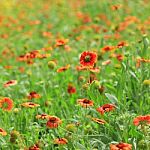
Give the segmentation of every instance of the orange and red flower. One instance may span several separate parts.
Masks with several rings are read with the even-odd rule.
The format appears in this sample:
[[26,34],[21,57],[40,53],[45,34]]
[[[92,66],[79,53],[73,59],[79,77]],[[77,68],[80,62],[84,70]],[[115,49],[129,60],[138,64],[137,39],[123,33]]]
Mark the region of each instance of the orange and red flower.
[[17,84],[17,81],[15,80],[11,80],[7,82],[2,86],[7,87],[12,86]]
[[100,72],[100,68],[96,67],[98,68],[94,67],[90,67],[82,66],[77,66],[76,69],[78,71],[85,71],[89,70],[91,72],[95,73],[99,73]]
[[50,115],[44,114],[40,114],[42,115],[36,115],[36,119],[49,119]]
[[68,65],[65,66],[58,69],[57,70],[58,73],[63,72],[69,69],[70,67],[69,63]]
[[68,84],[68,86],[67,90],[69,94],[73,94],[76,93],[76,89],[72,84]]
[[28,108],[40,107],[39,106],[41,105],[37,104],[36,104],[32,102],[24,102],[26,103],[22,103],[21,106]]
[[132,150],[132,145],[127,143],[120,143],[116,144],[110,144],[110,150]]
[[97,61],[97,54],[94,52],[86,51],[82,53],[80,57],[80,63],[82,66],[89,67],[93,67],[94,65]]
[[40,150],[39,144],[34,144],[33,146],[29,147],[29,149],[27,150]]
[[62,122],[63,121],[59,118],[55,116],[49,116],[49,120],[47,121],[46,126],[49,128],[57,128]]
[[57,39],[56,42],[55,46],[57,47],[62,46],[68,43],[69,39]]
[[68,140],[64,138],[58,138],[54,140],[54,144],[60,145],[64,145],[68,143]]
[[150,124],[150,115],[146,115],[144,116],[136,116],[138,117],[134,118],[133,123],[136,127],[137,126],[144,123],[146,124]]
[[101,49],[103,52],[107,52],[115,50],[117,48],[114,46],[106,46]]
[[41,97],[39,94],[34,91],[32,91],[32,93],[31,91],[27,97],[29,100],[33,99],[37,99]]
[[129,45],[124,41],[122,41],[117,44],[117,48],[121,48]]
[[97,108],[96,110],[102,115],[106,112],[108,112],[113,110],[117,107],[113,104],[105,104],[102,106]]
[[97,118],[92,118],[93,121],[99,124],[105,124],[107,122],[105,120]]
[[0,102],[0,108],[1,108],[5,111],[11,111],[11,110],[13,107],[13,100],[12,100],[9,98],[5,97],[1,99]]
[[0,128],[0,133],[2,136],[6,136],[7,134],[7,133],[4,129]]
[[85,98],[83,99],[79,99],[78,98],[77,103],[83,107],[85,107],[86,108],[94,105],[94,102],[91,100],[89,100]]

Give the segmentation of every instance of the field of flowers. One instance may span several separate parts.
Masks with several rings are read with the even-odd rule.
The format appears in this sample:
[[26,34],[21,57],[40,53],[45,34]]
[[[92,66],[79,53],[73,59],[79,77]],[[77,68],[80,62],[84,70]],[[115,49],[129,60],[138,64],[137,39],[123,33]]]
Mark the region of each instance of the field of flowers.
[[150,35],[150,0],[0,0],[0,150],[150,150]]

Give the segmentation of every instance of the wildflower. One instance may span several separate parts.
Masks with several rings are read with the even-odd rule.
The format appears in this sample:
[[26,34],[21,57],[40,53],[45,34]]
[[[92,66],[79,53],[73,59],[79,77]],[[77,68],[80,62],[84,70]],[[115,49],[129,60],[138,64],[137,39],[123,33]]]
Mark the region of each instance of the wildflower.
[[143,123],[150,124],[150,115],[146,115],[144,116],[136,116],[138,117],[134,118],[133,123],[135,126],[139,126],[138,125]]
[[2,86],[6,87],[13,86],[17,84],[17,81],[15,80],[11,80],[7,82]]
[[42,114],[40,115],[36,115],[36,119],[49,119],[50,116],[46,114]]
[[127,143],[120,143],[116,144],[110,144],[110,150],[132,150],[132,145]]
[[54,144],[63,145],[67,144],[68,142],[68,140],[64,138],[58,138],[54,140]]
[[106,112],[108,112],[114,110],[116,106],[112,104],[105,104],[102,106],[97,108],[96,110],[102,115]]
[[77,66],[76,69],[78,71],[87,71],[88,70],[94,73],[99,73],[100,72],[100,68],[91,67],[81,66]]
[[55,46],[57,47],[62,46],[68,43],[69,39],[57,39],[56,42]]
[[72,84],[68,84],[68,89],[67,90],[69,94],[73,94],[76,93],[76,89]]
[[0,102],[0,108],[1,108],[5,111],[11,111],[11,110],[13,107],[13,100],[12,100],[9,98],[5,97],[1,99]]
[[31,91],[27,97],[29,100],[34,99],[34,98],[37,99],[41,97],[39,94],[34,91],[32,91],[32,93]]
[[97,118],[92,118],[93,121],[99,124],[105,124],[107,122],[105,120]]
[[29,147],[29,150],[40,150],[39,144],[34,144],[33,146]]
[[83,99],[79,99],[78,98],[77,103],[83,107],[87,108],[88,107],[95,105],[94,104],[92,100],[89,100],[85,98]]
[[144,63],[150,63],[150,59],[138,58],[137,57],[136,63],[136,67],[139,68],[141,64],[141,62]]
[[111,8],[114,12],[115,11],[121,8],[122,6],[118,4],[119,5],[112,5]]
[[63,72],[69,69],[70,67],[69,63],[68,65],[65,66],[58,69],[57,70],[58,73]]
[[5,136],[7,135],[7,133],[4,129],[0,128],[0,135]]
[[121,48],[129,45],[124,41],[122,41],[117,44],[117,48]]
[[39,107],[41,105],[37,104],[36,104],[32,102],[24,102],[26,103],[22,103],[21,106],[29,108]]
[[101,49],[104,53],[105,52],[112,51],[116,49],[116,47],[114,46],[106,46]]
[[86,51],[82,53],[80,57],[80,64],[86,67],[93,67],[94,65],[97,61],[97,54],[93,52],[87,51]]
[[46,126],[49,128],[56,128],[62,123],[61,119],[55,116],[49,116],[49,120],[47,121]]

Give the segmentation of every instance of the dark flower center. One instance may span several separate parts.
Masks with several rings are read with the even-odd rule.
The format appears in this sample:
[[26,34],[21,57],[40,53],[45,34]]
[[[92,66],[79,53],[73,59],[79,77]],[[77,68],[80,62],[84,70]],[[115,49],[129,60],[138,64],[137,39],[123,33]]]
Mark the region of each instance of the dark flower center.
[[85,62],[89,62],[91,58],[92,57],[88,55],[86,56],[85,57]]
[[56,122],[56,118],[50,118],[50,120],[48,120],[52,123],[55,123]]
[[89,100],[85,99],[83,102],[83,103],[88,104],[89,104]]
[[2,128],[1,130],[0,128],[0,132],[3,132]]

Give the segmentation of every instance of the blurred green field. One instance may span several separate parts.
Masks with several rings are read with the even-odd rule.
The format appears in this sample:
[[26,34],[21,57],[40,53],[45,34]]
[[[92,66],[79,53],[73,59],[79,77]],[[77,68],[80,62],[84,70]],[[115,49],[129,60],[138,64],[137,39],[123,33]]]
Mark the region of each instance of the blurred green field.
[[[144,0],[54,0],[0,0],[0,115],[0,150],[104,150],[150,150],[150,40],[150,0]],[[82,66],[81,57],[87,51],[92,54],[95,54],[97,59],[94,61],[92,66]],[[86,64],[92,56],[87,56],[84,60]],[[79,99],[85,100],[84,104],[79,103]],[[105,103],[110,105],[105,108]]]

